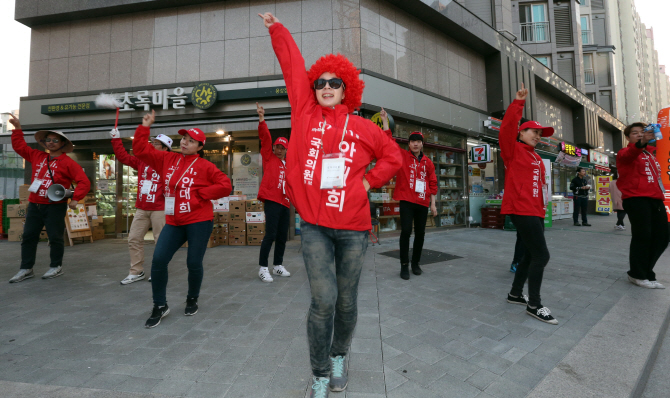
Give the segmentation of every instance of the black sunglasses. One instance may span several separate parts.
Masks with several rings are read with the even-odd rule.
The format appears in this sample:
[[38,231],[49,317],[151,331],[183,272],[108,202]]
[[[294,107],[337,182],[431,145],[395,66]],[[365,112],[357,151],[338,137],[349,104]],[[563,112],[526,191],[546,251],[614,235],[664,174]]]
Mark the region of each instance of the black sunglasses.
[[314,89],[316,90],[320,90],[325,88],[326,84],[327,84],[333,89],[338,89],[342,86],[344,86],[344,83],[342,79],[338,78],[334,78],[329,80],[323,79],[317,79],[314,83]]
[[43,142],[48,143],[59,143],[61,140],[57,138],[46,138],[48,139],[44,139]]

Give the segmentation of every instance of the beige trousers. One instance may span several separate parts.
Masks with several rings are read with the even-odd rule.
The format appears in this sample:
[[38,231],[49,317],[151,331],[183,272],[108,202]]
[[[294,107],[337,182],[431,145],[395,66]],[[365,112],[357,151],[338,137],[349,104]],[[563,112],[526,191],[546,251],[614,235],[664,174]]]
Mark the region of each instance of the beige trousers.
[[160,233],[165,224],[165,216],[164,211],[146,211],[137,209],[132,223],[130,229],[128,237],[128,242],[131,262],[130,271],[130,275],[138,275],[143,272],[144,256],[144,237],[151,226],[155,243],[157,243]]

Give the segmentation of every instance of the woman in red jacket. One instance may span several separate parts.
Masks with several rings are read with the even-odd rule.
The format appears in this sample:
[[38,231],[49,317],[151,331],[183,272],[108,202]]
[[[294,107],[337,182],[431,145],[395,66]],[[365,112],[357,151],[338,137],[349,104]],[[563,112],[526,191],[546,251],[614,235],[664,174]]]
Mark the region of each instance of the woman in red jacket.
[[[437,179],[433,162],[422,152],[424,140],[423,133],[416,131],[409,134],[409,150],[401,151],[403,158],[403,164],[396,177],[396,185],[393,195],[393,199],[400,202],[401,233],[399,242],[401,267],[400,275],[402,279],[409,280],[409,241],[413,225],[415,233],[411,266],[414,275],[421,275],[422,271],[419,265],[424,241],[425,229],[429,206],[433,217],[437,216],[436,202],[437,188]],[[385,132],[392,138],[392,133],[389,129],[388,116],[386,111],[382,108],[381,115]]]
[[[68,157],[66,153],[71,152],[74,146],[64,134],[58,131],[41,130],[35,133],[35,140],[49,152],[45,152],[30,148],[25,141],[19,119],[11,115],[9,121],[15,126],[11,137],[13,150],[32,165],[32,174],[29,199],[21,246],[21,263],[19,272],[10,279],[9,283],[16,283],[34,277],[33,266],[35,262],[37,246],[42,228],[46,226],[46,231],[49,238],[50,250],[50,269],[43,275],[41,279],[50,279],[63,275],[62,262],[64,251],[64,241],[65,219],[68,206],[72,209],[76,209],[78,201],[84,198],[90,189],[90,182],[81,166]],[[69,204],[66,199],[58,202],[52,202],[47,196],[47,190],[53,184],[59,184],[68,189],[73,181],[77,184]]]
[[[136,211],[128,235],[128,242],[130,257],[130,270],[128,276],[121,281],[121,286],[145,279],[144,266],[144,237],[151,227],[155,243],[157,243],[161,231],[165,224],[163,181],[160,175],[151,167],[134,156],[129,155],[123,146],[118,129],[112,129],[110,133],[112,137],[112,146],[117,159],[123,164],[137,170],[139,174],[137,190]],[[171,151],[172,139],[163,134],[161,134],[151,140],[153,147],[160,151]]]
[[619,177],[616,185],[621,194],[624,209],[628,215],[631,226],[631,239],[629,260],[630,266],[628,277],[630,282],[641,287],[664,289],[664,285],[657,281],[653,269],[656,263],[668,246],[668,220],[664,202],[666,192],[661,179],[661,167],[654,155],[647,150],[647,143],[654,138],[653,132],[644,133],[645,123],[633,123],[625,128],[624,134],[629,142],[628,146],[619,151],[616,158]]
[[[312,296],[307,325],[307,329],[313,375],[310,393],[310,397],[327,397],[329,387],[333,391],[343,391],[347,384],[347,364],[345,360],[357,318],[357,289],[367,245],[367,237],[372,225],[367,190],[371,187],[380,187],[394,175],[401,166],[401,159],[397,145],[373,123],[351,113],[360,106],[364,85],[355,66],[343,56],[330,54],[321,58],[306,72],[304,60],[289,31],[269,12],[261,16],[269,30],[274,50],[281,66],[291,105],[292,135],[287,156],[287,194],[302,218],[301,229],[304,260]],[[366,169],[373,159],[377,160],[375,167],[366,174]]]
[[257,198],[264,202],[264,209],[266,221],[266,231],[260,248],[259,263],[259,279],[264,282],[274,282],[268,268],[268,256],[274,241],[275,246],[272,274],[284,277],[290,277],[290,272],[282,265],[290,221],[289,202],[285,189],[286,168],[285,161],[288,140],[283,137],[278,137],[273,146],[270,130],[264,120],[264,108],[256,102],[259,119],[258,131],[261,142],[261,153],[263,161],[263,177]]
[[[552,316],[549,309],[541,304],[540,290],[544,269],[550,258],[544,235],[544,220],[549,193],[545,175],[545,169],[541,158],[535,151],[535,146],[539,143],[541,138],[553,135],[554,131],[553,127],[542,127],[538,122],[530,121],[519,125],[528,91],[522,83],[522,87],[516,94],[516,98],[507,109],[502,122],[499,138],[502,159],[506,168],[505,185],[501,214],[509,214],[526,249],[526,253],[516,271],[511,291],[508,295],[507,302],[515,304],[526,305],[526,312],[535,318],[550,324],[558,324],[557,320]],[[521,294],[527,279],[529,298]]]
[[205,134],[197,128],[178,130],[182,137],[180,145],[181,153],[156,150],[149,142],[150,127],[155,120],[155,111],[144,116],[142,124],[136,130],[133,145],[135,156],[156,170],[164,181],[166,224],[155,247],[152,263],[152,286],[154,306],[150,317],[144,325],[148,328],[154,328],[169,312],[166,296],[168,277],[167,267],[174,254],[184,243],[188,242],[187,264],[188,270],[188,293],[186,299],[185,315],[195,315],[198,310],[197,302],[203,278],[203,267],[202,262],[213,227],[213,207],[211,200],[229,196],[231,189],[230,179],[212,163],[202,158],[199,153],[205,144]]

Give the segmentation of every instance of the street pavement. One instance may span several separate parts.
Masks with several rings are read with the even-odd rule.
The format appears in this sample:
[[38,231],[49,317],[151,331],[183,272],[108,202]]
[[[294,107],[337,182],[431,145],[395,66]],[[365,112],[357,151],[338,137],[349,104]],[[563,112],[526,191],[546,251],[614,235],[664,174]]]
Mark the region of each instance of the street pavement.
[[[4,284],[0,291],[0,383],[2,397],[273,397],[303,397],[311,374],[305,324],[311,296],[298,242],[289,242],[284,264],[293,275],[266,285],[257,278],[258,247],[221,246],[207,250],[199,313],[191,318],[182,315],[187,288],[185,259],[187,249],[180,249],[171,261],[168,300],[171,312],[156,329],[143,328],[152,308],[150,283],[143,281],[122,287],[118,282],[127,275],[129,256],[124,240],[106,240],[66,247],[64,276],[49,281],[38,278],[48,267],[48,248],[40,243],[35,278],[15,285],[5,283],[20,267],[20,243],[0,241],[0,280]],[[542,301],[560,322],[556,326],[543,323],[525,314],[525,307],[505,303],[514,276],[509,271],[516,236],[514,232],[483,229],[440,230],[426,234],[425,248],[462,257],[423,266],[424,274],[405,281],[399,278],[399,261],[380,253],[398,249],[398,236],[381,236],[381,245],[369,246],[359,288],[359,316],[350,354],[349,386],[345,392],[330,395],[343,398],[420,397],[495,398],[551,395],[550,374],[571,371],[563,363],[573,357],[589,356],[592,340],[609,338],[608,343],[616,345],[616,337],[593,333],[607,325],[607,319],[629,316],[616,311],[624,302],[645,300],[655,316],[665,318],[670,302],[652,300],[669,296],[670,290],[649,290],[633,287],[626,279],[630,231],[613,231],[615,217],[590,216],[593,227],[574,227],[571,220],[556,221],[546,232],[551,258],[543,276]],[[632,392],[646,362],[641,354],[639,369],[626,368],[634,381],[623,383],[621,389]],[[667,271],[670,255],[667,251],[657,266],[660,281],[670,285]],[[618,396],[590,387],[596,394],[564,396]],[[147,270],[155,246],[146,244]],[[589,383],[588,375],[573,375],[576,383]],[[606,371],[615,359],[603,362],[600,371]],[[657,336],[661,327],[651,326],[650,336]]]

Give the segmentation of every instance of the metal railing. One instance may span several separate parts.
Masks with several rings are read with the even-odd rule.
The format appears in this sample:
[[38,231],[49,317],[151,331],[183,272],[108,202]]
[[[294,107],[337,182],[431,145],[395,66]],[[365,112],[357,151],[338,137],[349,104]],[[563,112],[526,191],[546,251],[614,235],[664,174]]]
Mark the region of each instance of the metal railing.
[[593,44],[592,34],[591,30],[583,30],[581,31],[582,39],[582,44],[585,45],[589,44]]
[[521,36],[520,43],[542,43],[550,41],[549,22],[534,22],[530,23],[521,23]]
[[595,77],[594,70],[592,69],[584,69],[584,78],[585,84],[595,84]]

